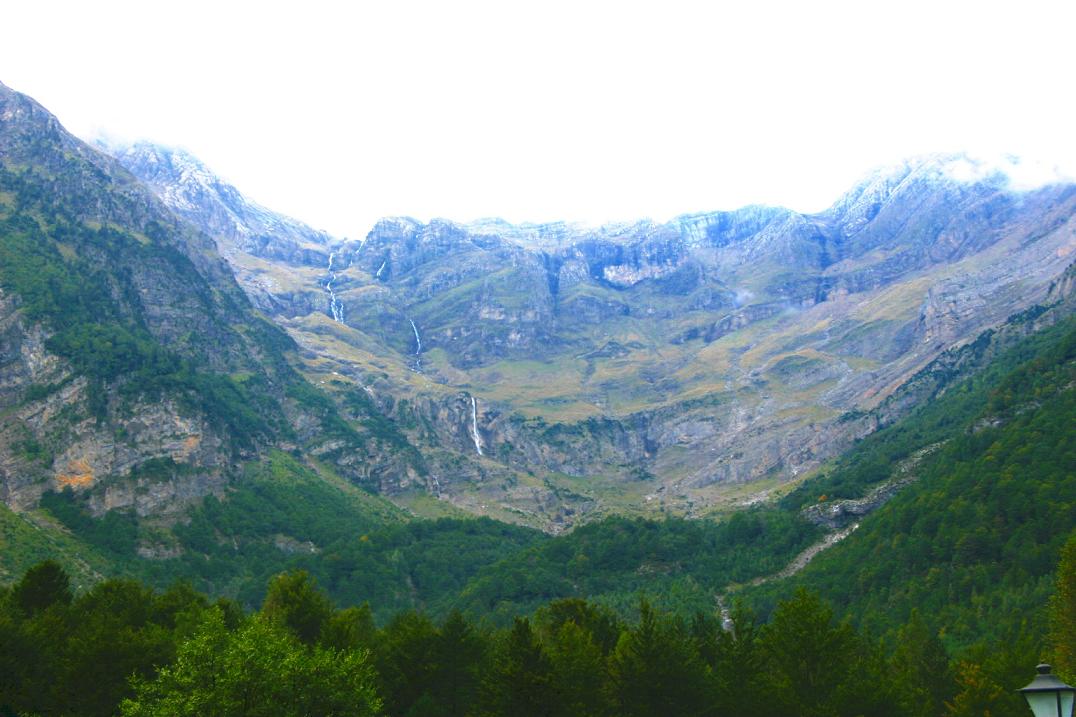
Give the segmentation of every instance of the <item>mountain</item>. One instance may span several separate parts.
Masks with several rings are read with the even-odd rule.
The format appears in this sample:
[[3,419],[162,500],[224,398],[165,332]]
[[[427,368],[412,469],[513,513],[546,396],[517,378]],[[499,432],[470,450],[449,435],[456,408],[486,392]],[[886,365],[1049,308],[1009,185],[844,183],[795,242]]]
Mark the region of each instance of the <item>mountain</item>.
[[247,199],[234,187],[211,173],[197,158],[182,150],[166,148],[143,142],[126,145],[114,145],[98,142],[99,147],[115,157],[157,195],[174,212],[219,241],[218,246],[226,255],[237,250],[257,256],[298,264],[324,264],[327,259],[326,247],[334,241],[328,234],[315,230],[296,220],[271,211]]
[[[864,440],[838,461],[828,474],[815,477],[781,502],[783,508],[794,510],[831,530],[844,528],[845,539],[813,560],[793,579],[773,582],[748,593],[758,604],[766,605],[804,585],[819,593],[858,623],[878,634],[897,629],[917,610],[951,646],[961,647],[988,639],[1011,643],[1045,634],[1045,607],[1052,592],[1061,548],[1076,532],[1076,349],[1076,296],[1070,293],[1054,316],[1025,315],[980,339],[969,353],[992,356],[972,377],[949,382],[945,390],[904,419]],[[1046,320],[1023,338],[1015,337],[1041,319]],[[1071,284],[1076,266],[1066,276]]]
[[[169,209],[216,240],[218,250],[227,260],[256,307],[270,312],[282,310],[282,305],[272,298],[283,290],[276,284],[261,285],[261,269],[267,262],[290,269],[306,267],[325,268],[332,247],[339,242],[327,233],[315,230],[299,221],[272,211],[248,199],[233,186],[215,175],[196,158],[183,150],[164,147],[145,142],[118,144],[98,140],[96,144],[98,148],[113,156],[157,195]],[[289,296],[287,304],[302,303],[298,297]]]
[[[1030,676],[1060,547],[1076,533],[1076,190],[1069,184],[1019,191],[965,157],[924,158],[872,175],[826,211],[809,216],[776,207],[691,215],[664,224],[514,225],[385,219],[361,242],[334,239],[256,206],[191,158],[145,145],[120,154],[132,171],[69,135],[39,104],[0,85],[0,642],[7,673],[18,675],[3,704],[29,710],[70,707],[72,694],[111,715],[133,672],[149,680],[178,650],[201,649],[202,633],[191,633],[211,603],[183,582],[160,594],[130,580],[100,581],[105,575],[135,576],[156,587],[180,579],[249,607],[260,604],[271,575],[276,593],[253,626],[283,631],[313,615],[308,639],[373,650],[391,712],[438,703],[412,687],[432,673],[414,665],[435,660],[452,695],[460,672],[444,655],[467,654],[472,675],[518,676],[514,664],[539,664],[576,686],[608,693],[606,678],[622,679],[618,708],[638,704],[636,685],[679,685],[692,665],[701,709],[741,713],[744,679],[770,675],[754,694],[784,694],[784,712],[812,703],[821,714],[937,713],[947,701],[969,712],[1019,713],[1011,687]],[[766,611],[790,590],[806,584],[863,628],[864,641],[806,592],[774,611],[771,625],[756,629],[744,612],[732,632],[706,614],[725,610],[735,595]],[[412,520],[413,513],[460,515],[459,507],[545,528],[545,532],[485,519]],[[222,600],[212,609],[219,638],[241,615]],[[699,611],[692,623],[656,615],[639,594],[682,615]],[[644,651],[660,675],[621,670]],[[11,587],[30,563],[56,558],[75,580],[45,563]],[[492,633],[487,626],[513,621],[512,632]],[[486,621],[478,631],[455,611]]]
[[[931,384],[930,395],[902,417],[864,439],[782,499],[745,508],[724,521],[667,519],[655,521],[610,518],[581,526],[567,534],[535,542],[477,570],[452,599],[430,604],[430,610],[457,608],[504,623],[558,599],[586,598],[631,615],[641,592],[656,604],[680,614],[713,613],[715,594],[725,608],[742,598],[765,614],[803,585],[818,593],[871,634],[890,637],[913,618],[914,608],[956,655],[975,643],[1038,641],[1045,632],[1045,613],[1061,548],[1076,531],[1076,435],[1076,268],[1073,264],[1043,303],[943,355],[894,394],[894,402]],[[330,570],[320,569],[321,582],[335,590],[341,582]],[[890,405],[871,413],[888,414]]]
[[[69,135],[52,115],[31,99],[0,85],[0,414],[0,497],[6,534],[37,534],[59,545],[61,524],[86,551],[108,560],[163,559],[203,554],[215,543],[212,534],[202,536],[202,551],[178,536],[184,524],[213,497],[247,509],[291,506],[267,534],[249,523],[228,542],[237,550],[241,539],[283,547],[305,544],[317,526],[301,516],[312,504],[323,506],[322,524],[343,513],[351,530],[404,520],[399,510],[355,486],[376,488],[378,471],[395,472],[401,481],[424,470],[412,448],[362,394],[342,409],[294,370],[297,347],[287,335],[253,308],[212,238],[181,219],[117,162]],[[69,553],[89,571],[102,560],[81,559],[77,545]],[[7,555],[15,555],[25,547],[20,540]]]
[[[429,472],[425,482],[382,480],[381,491],[417,508],[429,494],[468,510],[555,530],[609,512],[698,516],[752,501],[811,472],[881,424],[852,418],[868,412],[941,353],[1039,301],[1071,260],[1076,187],[1064,184],[1017,192],[1004,174],[963,155],[922,157],[872,174],[819,215],[761,206],[683,216],[667,223],[641,222],[591,227],[563,223],[516,225],[493,219],[467,224],[397,218],[380,221],[362,241],[330,240],[323,265],[287,263],[268,250],[255,257],[241,243],[226,251],[246,292],[301,345],[306,376],[332,390],[362,390],[422,453]],[[155,168],[176,163],[130,158],[120,160],[165,198],[180,191],[182,171],[169,181]],[[302,244],[299,230],[279,245]],[[218,232],[215,239],[225,248],[234,240]]]
[[[664,608],[707,611],[743,594],[764,610],[790,587],[808,584],[874,634],[895,634],[920,606],[953,650],[982,640],[1037,640],[1060,544],[1073,532],[1072,415],[1076,281],[1071,185],[1015,192],[1001,175],[963,171],[960,156],[921,159],[871,177],[817,216],[764,207],[605,227],[384,220],[361,243],[330,239],[253,205],[191,161],[160,156],[131,167],[165,166],[151,189],[114,160],[77,141],[31,99],[0,86],[0,582],[9,582],[33,561],[56,556],[82,588],[108,574],[134,576],[159,586],[184,577],[203,590],[256,606],[271,575],[304,567],[343,605],[373,600],[380,620],[411,607],[442,617],[457,609],[501,623],[557,598],[586,597],[626,614],[643,591]],[[413,520],[398,504],[421,514],[487,513],[544,528],[546,533],[488,520]],[[704,516],[730,510],[728,520],[638,519],[663,513]],[[191,184],[171,192],[172,175]]]

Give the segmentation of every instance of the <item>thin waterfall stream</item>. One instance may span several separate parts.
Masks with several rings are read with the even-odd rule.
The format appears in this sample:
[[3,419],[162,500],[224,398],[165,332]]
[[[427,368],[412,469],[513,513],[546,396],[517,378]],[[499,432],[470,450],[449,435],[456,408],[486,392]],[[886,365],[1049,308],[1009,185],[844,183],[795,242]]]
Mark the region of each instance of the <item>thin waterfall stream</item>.
[[481,457],[483,454],[481,443],[481,439],[478,431],[477,422],[477,406],[475,397],[471,396],[472,410],[472,436],[477,453]]
[[330,301],[329,305],[332,318],[339,323],[344,323],[344,312],[343,305],[338,299],[333,288],[333,284],[336,279],[336,275],[333,270],[333,263],[336,252],[330,252],[328,260],[328,270],[329,278],[324,286],[329,295]]

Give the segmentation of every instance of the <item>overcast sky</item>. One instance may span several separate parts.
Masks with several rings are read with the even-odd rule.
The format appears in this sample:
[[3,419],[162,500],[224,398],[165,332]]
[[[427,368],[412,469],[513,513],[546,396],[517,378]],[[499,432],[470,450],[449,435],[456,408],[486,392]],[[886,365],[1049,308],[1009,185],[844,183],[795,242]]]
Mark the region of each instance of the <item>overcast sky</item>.
[[1071,170],[1076,166],[1075,3],[987,2],[592,2],[338,2],[95,2],[14,2],[5,7],[0,45],[0,81],[39,100],[84,139],[100,132],[187,148],[251,198],[338,235],[361,238],[380,215],[444,216],[460,220],[499,215],[513,221],[576,220],[596,222],[770,203],[808,211],[822,209],[870,167],[932,151],[1012,152]]

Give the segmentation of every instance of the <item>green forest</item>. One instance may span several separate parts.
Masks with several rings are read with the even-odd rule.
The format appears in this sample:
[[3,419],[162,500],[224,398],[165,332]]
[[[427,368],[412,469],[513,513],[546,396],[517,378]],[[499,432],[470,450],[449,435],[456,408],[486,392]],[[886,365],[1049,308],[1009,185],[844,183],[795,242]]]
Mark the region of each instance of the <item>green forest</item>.
[[[726,630],[714,616],[700,612],[688,617],[657,610],[643,597],[629,619],[593,602],[572,597],[553,601],[499,629],[477,623],[455,610],[436,622],[424,613],[407,609],[378,627],[369,604],[339,610],[304,570],[272,577],[260,608],[250,614],[229,598],[213,601],[181,581],[160,593],[133,579],[109,579],[76,596],[59,564],[49,561],[31,568],[18,583],[0,593],[0,714],[155,715],[513,715],[733,715],[744,716],[1025,715],[1027,708],[1014,690],[1028,681],[1040,651],[1030,640],[985,643],[954,661],[917,610],[900,630],[894,647],[835,617],[832,607],[804,588],[778,604],[766,624],[741,607]],[[1075,673],[1069,629],[1076,623],[1076,535],[1065,548],[1051,609],[1050,655],[1064,676]]]

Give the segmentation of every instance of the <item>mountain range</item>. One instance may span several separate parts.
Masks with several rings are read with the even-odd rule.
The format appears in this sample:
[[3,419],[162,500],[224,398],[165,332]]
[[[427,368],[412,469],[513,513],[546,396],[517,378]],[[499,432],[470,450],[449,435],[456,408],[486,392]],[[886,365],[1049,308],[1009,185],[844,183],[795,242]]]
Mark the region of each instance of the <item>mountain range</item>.
[[641,222],[591,227],[562,223],[514,225],[494,219],[466,224],[443,220],[384,219],[360,240],[340,240],[260,207],[184,152],[144,143],[108,149],[168,207],[212,237],[254,306],[285,329],[299,346],[304,376],[334,395],[363,393],[423,457],[424,472],[383,464],[376,471],[379,491],[413,510],[442,510],[428,500],[555,531],[607,513],[705,515],[757,501],[811,473],[862,437],[899,417],[915,401],[891,402],[883,417],[876,409],[937,355],[1043,299],[1052,283],[1073,260],[1076,189],[1068,183],[1017,192],[1006,175],[966,155],[928,156],[874,172],[819,215],[763,206],[681,216],[667,223]]
[[[498,697],[523,691],[528,706],[563,701],[564,714],[660,713],[679,698],[693,714],[770,714],[754,695],[778,694],[782,714],[1023,715],[1016,692],[1045,655],[1070,682],[1076,553],[1076,184],[1021,187],[993,166],[962,155],[922,157],[874,172],[820,214],[763,206],[604,226],[387,218],[358,240],[335,237],[254,203],[187,152],[146,143],[90,146],[73,136],[39,103],[0,84],[0,672],[0,712],[132,713],[178,670],[208,664],[253,635],[232,667],[245,680],[252,655],[275,645],[278,664],[363,664],[370,711],[382,695],[386,714],[462,714],[460,695],[496,714],[520,712]],[[304,677],[294,695],[323,697],[322,683]],[[664,695],[661,708],[639,700],[638,687]],[[608,707],[586,712],[568,693]]]
[[[46,110],[25,95],[0,87],[0,309],[0,492],[4,530],[19,547],[0,568],[12,574],[31,558],[59,550],[87,581],[113,564],[149,577],[196,576],[213,591],[240,592],[301,554],[316,555],[359,530],[390,529],[420,517],[486,515],[555,533],[611,515],[707,517],[769,504],[801,485],[814,485],[848,449],[929,405],[956,383],[985,369],[1005,347],[1072,312],[1075,188],[1065,184],[1024,191],[963,155],[923,157],[873,174],[819,215],[763,206],[603,227],[385,219],[361,240],[341,240],[253,203],[187,153],[149,144],[93,148],[73,137]],[[780,519],[784,547],[758,562],[772,567],[815,535]],[[826,493],[855,501],[892,467],[874,473]],[[392,537],[418,546],[459,539],[450,522],[419,538]],[[531,544],[534,534],[482,528],[508,538],[504,551]],[[475,566],[508,554],[481,552]]]

